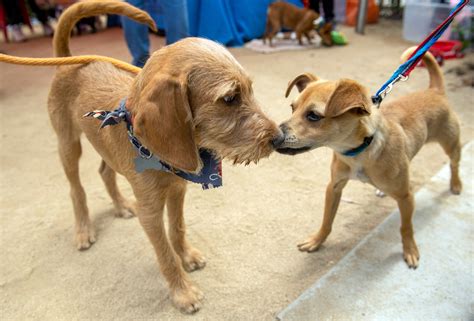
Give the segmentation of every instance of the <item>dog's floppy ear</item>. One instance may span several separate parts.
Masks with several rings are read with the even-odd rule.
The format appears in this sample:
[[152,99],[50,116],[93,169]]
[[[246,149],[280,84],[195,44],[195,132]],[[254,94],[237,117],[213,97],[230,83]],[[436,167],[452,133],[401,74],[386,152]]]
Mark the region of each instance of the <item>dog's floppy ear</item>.
[[352,111],[362,115],[369,115],[371,112],[371,102],[369,96],[365,87],[353,80],[347,79],[341,79],[336,86],[336,88],[330,97],[326,106],[325,115],[327,117],[335,117],[347,112]]
[[202,164],[194,138],[194,129],[192,115],[188,100],[187,91],[187,86],[177,79],[167,75],[158,74],[147,84],[141,92],[133,107],[133,120],[134,132],[143,144],[162,160],[173,167],[177,169],[192,173],[196,173],[200,171]]
[[286,99],[289,95],[295,84],[299,92],[302,92],[310,82],[317,81],[318,77],[310,73],[305,73],[298,76],[289,83],[285,94]]

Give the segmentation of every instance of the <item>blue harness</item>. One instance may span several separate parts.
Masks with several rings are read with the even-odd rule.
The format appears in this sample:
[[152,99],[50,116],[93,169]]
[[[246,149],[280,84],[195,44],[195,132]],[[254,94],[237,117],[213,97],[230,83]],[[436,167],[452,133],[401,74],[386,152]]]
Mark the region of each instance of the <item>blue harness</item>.
[[94,110],[83,115],[83,117],[93,117],[102,121],[100,129],[110,125],[116,125],[124,121],[126,124],[128,137],[130,142],[136,150],[138,154],[134,161],[136,171],[140,173],[148,169],[153,169],[175,174],[180,177],[191,182],[201,184],[203,189],[208,189],[222,186],[222,168],[221,161],[215,159],[211,152],[203,148],[199,152],[203,167],[199,174],[193,174],[181,171],[172,167],[161,160],[157,155],[153,155],[151,151],[141,144],[139,140],[134,135],[130,112],[126,108],[126,98],[120,102],[119,108],[113,111],[99,110]]

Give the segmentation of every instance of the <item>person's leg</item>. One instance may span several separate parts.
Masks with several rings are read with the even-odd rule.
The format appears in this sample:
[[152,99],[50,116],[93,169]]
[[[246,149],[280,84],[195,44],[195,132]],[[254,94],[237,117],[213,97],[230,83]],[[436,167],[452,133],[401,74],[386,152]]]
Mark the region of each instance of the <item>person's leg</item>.
[[181,39],[189,36],[189,26],[188,19],[187,4],[186,0],[161,0],[157,3],[161,6],[165,20],[167,44],[171,44]]
[[48,16],[46,10],[42,10],[42,9],[38,7],[35,0],[27,0],[29,6],[31,10],[36,16],[37,18],[42,24],[47,23]]
[[21,9],[17,1],[18,0],[3,0],[2,3],[5,11],[7,23],[9,25],[14,25],[18,24],[23,23],[23,19],[21,13]]
[[323,9],[324,13],[324,18],[326,22],[330,22],[334,20],[334,0],[322,0]]
[[317,12],[318,13],[320,13],[320,0],[310,0],[309,3],[309,8]]
[[23,18],[21,14],[21,9],[19,4],[17,0],[3,0],[2,2],[5,12],[7,23],[10,27],[11,35],[12,33],[12,38],[14,42],[21,42],[27,40],[23,34],[21,29],[21,25],[23,22]]
[[[150,45],[148,33],[148,26],[141,24],[130,19],[122,16],[122,26],[124,31],[124,35],[130,52],[133,58],[132,64],[139,67],[143,67],[149,57],[149,49]],[[127,0],[127,2],[136,7],[142,10],[145,10],[146,0]]]
[[52,36],[54,32],[51,26],[49,25],[48,18],[49,13],[48,10],[44,10],[38,7],[38,6],[35,0],[28,0],[28,4],[31,10],[36,16],[37,18],[41,23],[43,27],[44,33],[47,36]]

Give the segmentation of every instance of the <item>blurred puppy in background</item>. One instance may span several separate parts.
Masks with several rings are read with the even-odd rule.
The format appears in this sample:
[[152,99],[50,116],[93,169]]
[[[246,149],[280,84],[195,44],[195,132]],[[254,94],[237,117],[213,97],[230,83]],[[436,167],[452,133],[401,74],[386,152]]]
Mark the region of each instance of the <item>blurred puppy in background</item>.
[[295,31],[299,44],[304,45],[302,40],[303,34],[307,39],[311,44],[312,34],[315,29],[322,39],[322,43],[327,46],[332,46],[332,41],[331,34],[332,26],[330,23],[324,24],[319,28],[319,23],[320,15],[312,9],[300,8],[292,4],[283,1],[279,1],[270,5],[267,12],[267,19],[266,28],[263,39],[264,43],[266,43],[267,38],[271,47],[272,45],[272,39],[283,28],[290,29]]

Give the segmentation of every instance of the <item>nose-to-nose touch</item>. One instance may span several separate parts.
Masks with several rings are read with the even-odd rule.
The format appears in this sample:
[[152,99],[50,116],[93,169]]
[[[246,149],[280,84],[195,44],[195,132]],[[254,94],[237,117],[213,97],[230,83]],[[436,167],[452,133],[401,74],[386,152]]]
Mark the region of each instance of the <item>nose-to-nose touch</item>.
[[287,127],[286,123],[283,123],[279,125],[280,130],[283,132],[283,136],[284,134],[285,136],[288,131],[288,125]]
[[277,147],[281,146],[285,139],[285,135],[282,133],[281,132],[278,136],[274,137],[271,143],[274,148],[279,148]]

